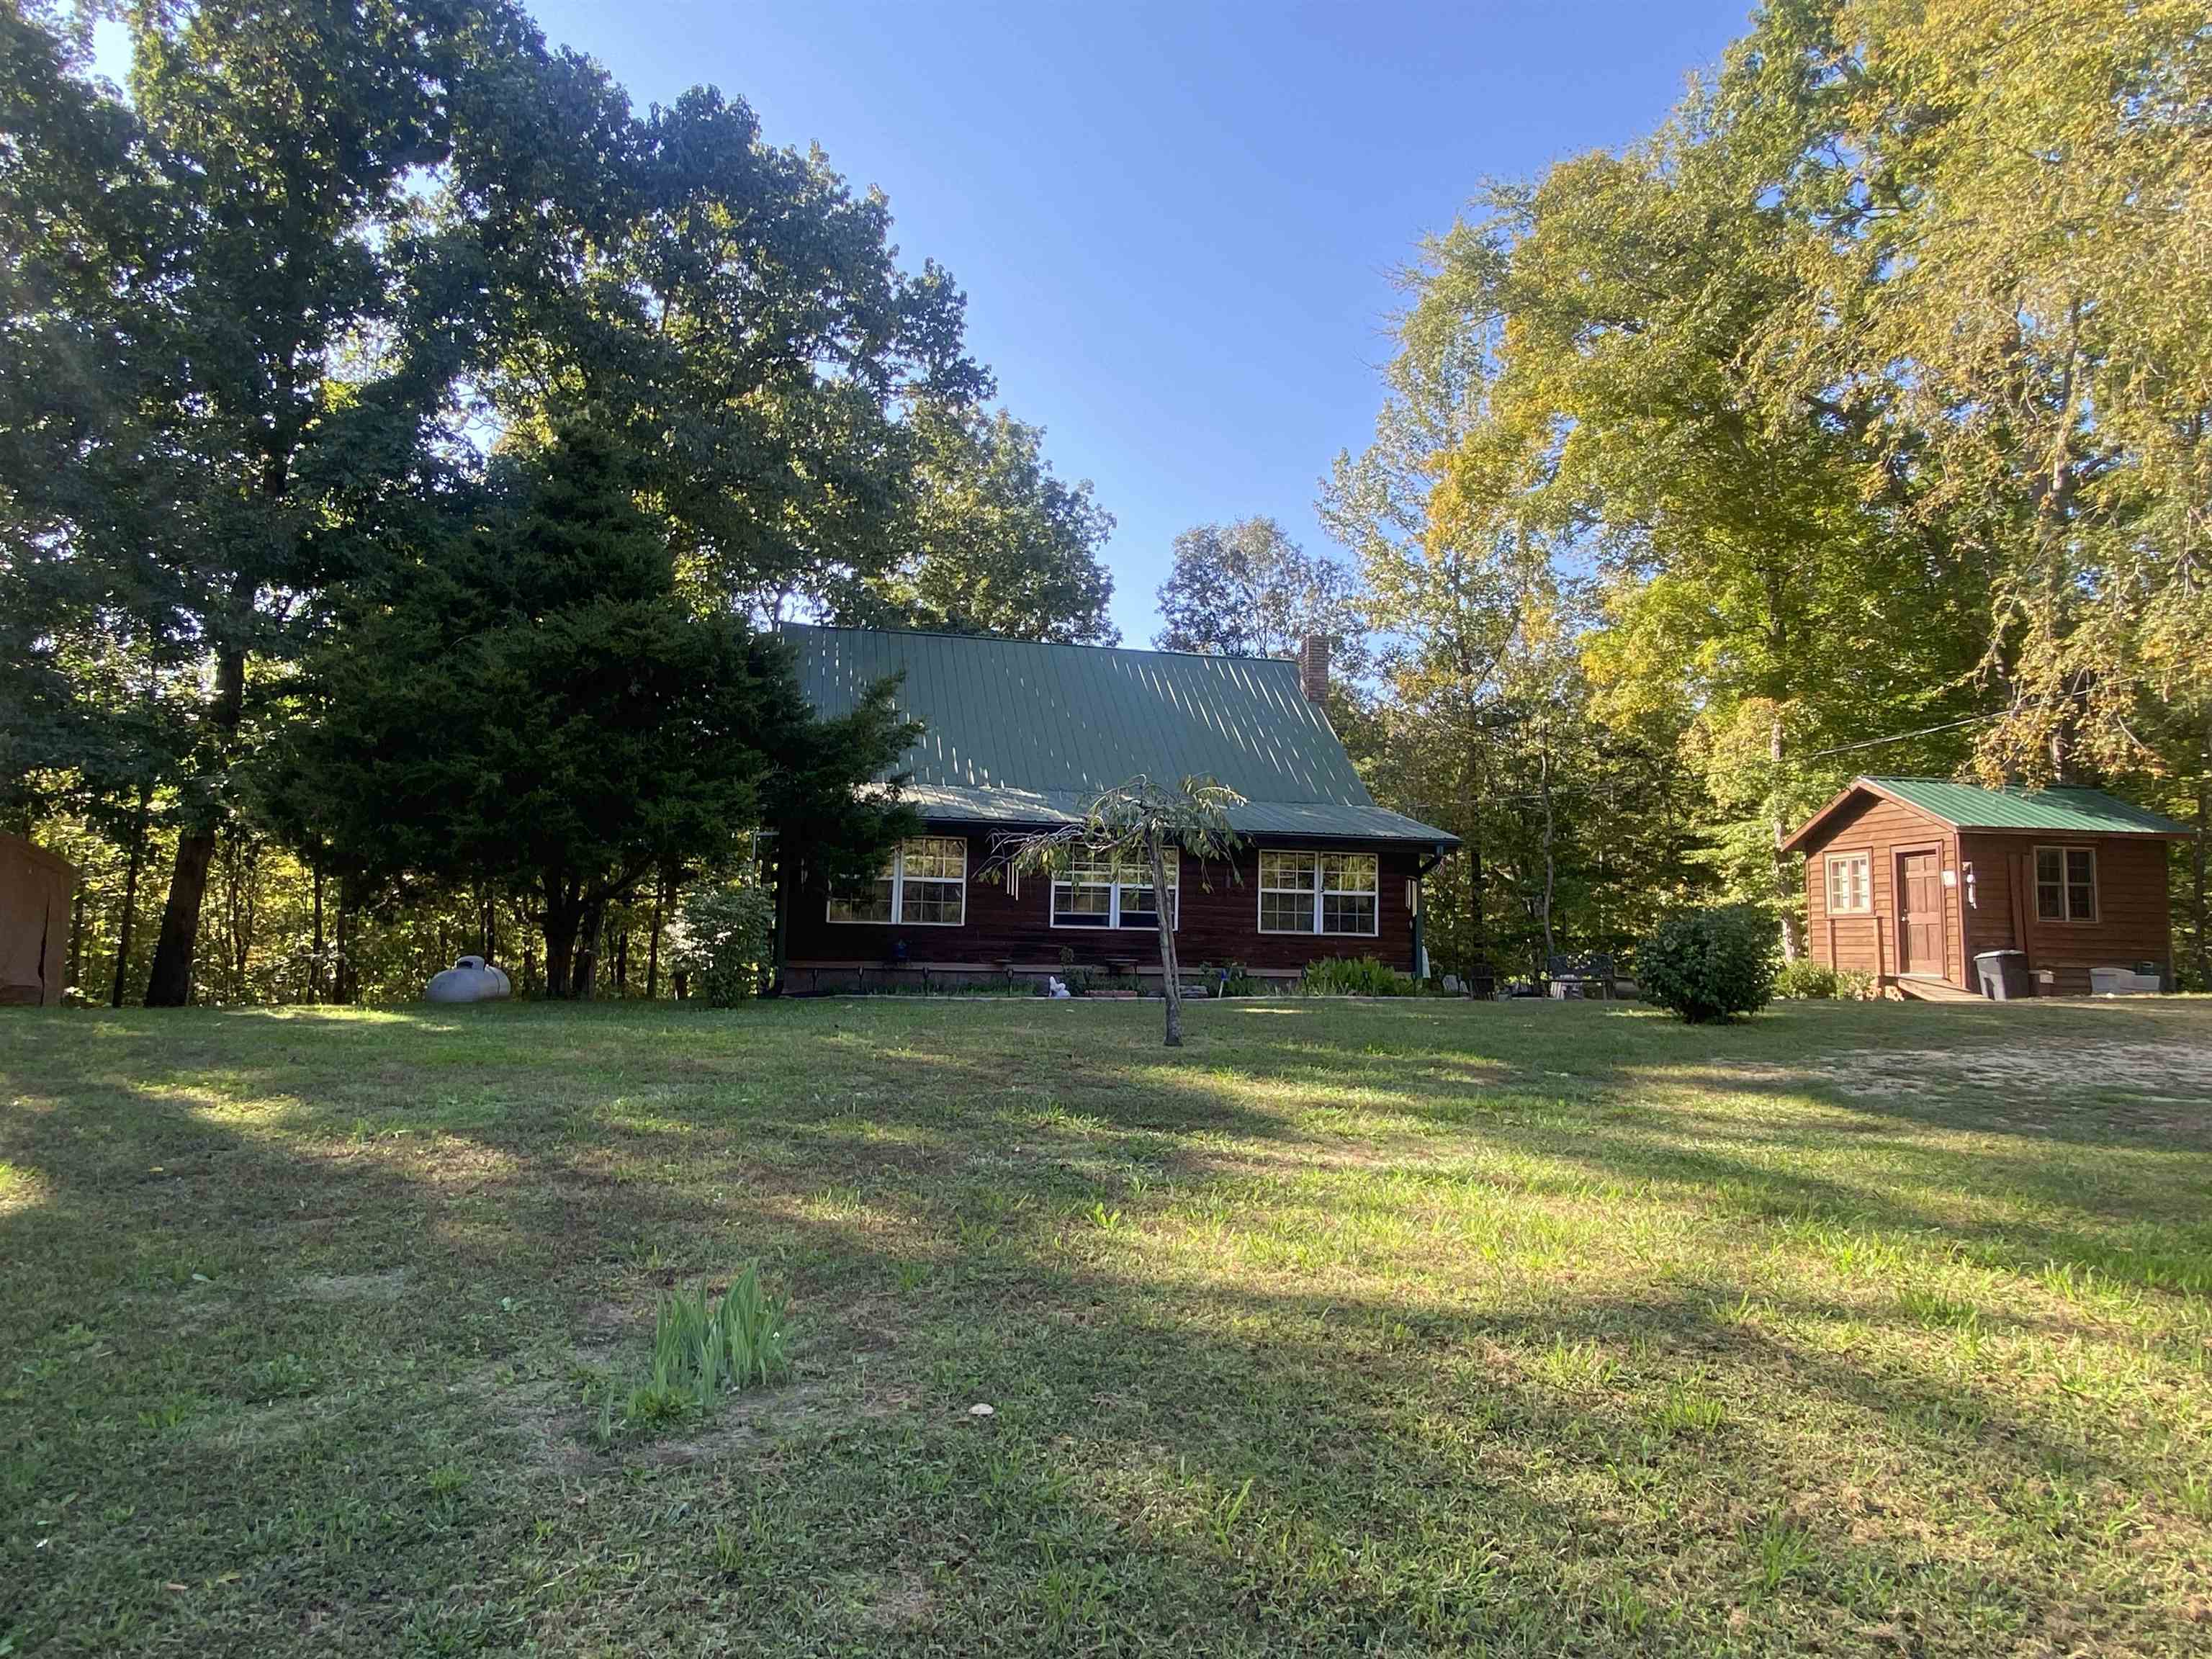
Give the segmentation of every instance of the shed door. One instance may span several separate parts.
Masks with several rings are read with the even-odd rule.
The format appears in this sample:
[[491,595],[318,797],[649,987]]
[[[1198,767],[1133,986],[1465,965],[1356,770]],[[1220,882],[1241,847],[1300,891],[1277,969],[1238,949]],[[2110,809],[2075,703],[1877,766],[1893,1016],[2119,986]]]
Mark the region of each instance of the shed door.
[[1903,896],[1901,972],[1943,977],[1945,971],[1943,898],[1940,854],[1935,851],[1905,854],[1900,859],[1899,889]]

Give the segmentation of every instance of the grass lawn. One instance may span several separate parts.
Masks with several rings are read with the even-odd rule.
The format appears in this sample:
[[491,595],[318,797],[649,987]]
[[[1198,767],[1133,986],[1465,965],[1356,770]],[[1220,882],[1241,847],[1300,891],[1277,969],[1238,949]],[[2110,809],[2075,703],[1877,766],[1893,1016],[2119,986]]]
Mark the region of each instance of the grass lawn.
[[[0,1017],[0,1654],[1079,1652],[2204,1654],[2212,1638],[2212,1000],[1994,1007],[1798,1005],[1717,1031],[1605,1005],[1267,1004],[1193,1007],[1191,1046],[1167,1055],[1152,1006],[895,1001],[787,1003],[726,1013],[662,1006]],[[790,1380],[601,1445],[597,1401],[642,1373],[659,1292],[755,1261],[789,1304]]]

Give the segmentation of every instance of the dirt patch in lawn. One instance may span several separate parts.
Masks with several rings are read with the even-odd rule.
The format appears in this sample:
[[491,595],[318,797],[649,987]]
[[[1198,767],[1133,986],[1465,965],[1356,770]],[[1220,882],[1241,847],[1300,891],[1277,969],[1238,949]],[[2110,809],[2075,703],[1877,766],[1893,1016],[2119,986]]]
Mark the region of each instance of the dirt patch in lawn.
[[927,1581],[917,1569],[902,1568],[896,1577],[879,1581],[876,1592],[869,1600],[865,1616],[869,1625],[882,1630],[902,1630],[926,1624],[931,1615],[933,1602]]
[[1877,1098],[1937,1090],[1977,1090],[2041,1098],[2097,1091],[2122,1091],[2150,1103],[2212,1106],[2212,1046],[2094,1042],[2066,1045],[2004,1046],[1960,1049],[1850,1050],[1835,1055],[1818,1073],[1846,1093]]
[[404,1291],[406,1275],[404,1268],[394,1268],[387,1271],[350,1274],[323,1274],[302,1276],[296,1283],[296,1292],[307,1299],[333,1304],[366,1301],[387,1302],[398,1299]]

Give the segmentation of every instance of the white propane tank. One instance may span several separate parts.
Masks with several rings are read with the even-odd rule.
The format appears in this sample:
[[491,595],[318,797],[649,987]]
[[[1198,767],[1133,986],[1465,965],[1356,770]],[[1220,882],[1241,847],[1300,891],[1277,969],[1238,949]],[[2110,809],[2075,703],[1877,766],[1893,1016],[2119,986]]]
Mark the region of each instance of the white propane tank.
[[511,981],[504,970],[487,963],[482,957],[472,955],[459,957],[454,966],[431,977],[425,992],[429,1001],[439,1003],[469,1003],[506,999],[511,995]]

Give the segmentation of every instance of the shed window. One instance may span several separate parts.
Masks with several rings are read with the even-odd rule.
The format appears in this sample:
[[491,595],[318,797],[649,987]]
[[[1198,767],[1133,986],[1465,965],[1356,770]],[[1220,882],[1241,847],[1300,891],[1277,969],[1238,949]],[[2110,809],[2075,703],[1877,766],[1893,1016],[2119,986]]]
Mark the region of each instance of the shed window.
[[2051,921],[2092,922],[2098,918],[2094,848],[2074,847],[2039,847],[2035,852],[2038,920]]
[[1262,933],[1294,933],[1375,936],[1379,933],[1379,863],[1376,854],[1263,850],[1260,855],[1259,930]]
[[1869,853],[1830,854],[1826,860],[1827,903],[1826,911],[1830,915],[1866,914],[1871,912],[1870,871],[1871,862]]
[[902,842],[876,879],[848,892],[833,894],[828,902],[827,919],[832,922],[954,927],[963,925],[967,843],[962,837],[916,837]]
[[[1055,873],[1051,885],[1051,925],[1055,927],[1128,928],[1157,929],[1160,916],[1147,861],[1092,854],[1078,854],[1065,871]],[[1171,848],[1163,853],[1168,889],[1170,927],[1179,927],[1179,858]]]

